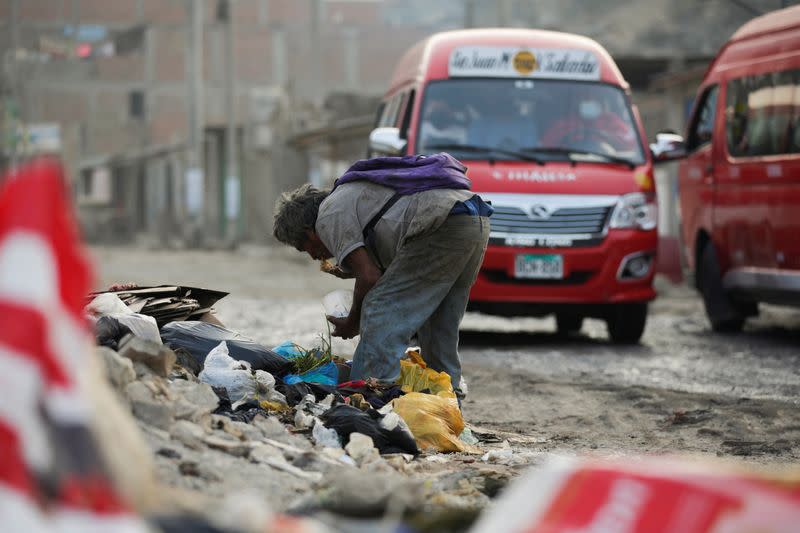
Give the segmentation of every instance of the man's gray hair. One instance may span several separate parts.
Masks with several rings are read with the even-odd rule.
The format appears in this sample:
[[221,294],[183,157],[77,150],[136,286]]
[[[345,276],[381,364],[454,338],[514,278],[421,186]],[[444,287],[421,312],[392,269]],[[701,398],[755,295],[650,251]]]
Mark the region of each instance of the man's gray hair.
[[299,249],[307,239],[306,229],[314,231],[320,204],[329,195],[330,191],[318,189],[306,183],[295,190],[283,193],[276,203],[273,228],[273,235],[281,242]]

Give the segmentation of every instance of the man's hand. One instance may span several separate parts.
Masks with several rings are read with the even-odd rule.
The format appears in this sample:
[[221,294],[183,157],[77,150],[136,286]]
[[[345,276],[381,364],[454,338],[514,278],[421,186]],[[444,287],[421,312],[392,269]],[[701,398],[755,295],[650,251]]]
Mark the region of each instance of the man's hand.
[[341,279],[352,279],[355,275],[351,272],[346,272],[337,266],[333,264],[328,260],[321,261],[320,269],[321,271],[332,275]]
[[328,321],[336,327],[331,334],[332,336],[347,339],[353,338],[359,334],[359,329],[358,325],[348,317],[340,317],[326,316]]

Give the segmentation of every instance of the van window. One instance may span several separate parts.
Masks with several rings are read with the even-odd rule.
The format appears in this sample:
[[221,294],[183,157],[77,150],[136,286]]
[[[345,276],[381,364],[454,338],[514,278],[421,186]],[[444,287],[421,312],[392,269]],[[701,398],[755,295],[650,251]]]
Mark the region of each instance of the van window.
[[381,102],[378,107],[376,111],[374,123],[374,128],[376,128],[380,126],[385,108],[386,108],[386,102]]
[[626,159],[638,165],[644,161],[642,146],[627,96],[620,87],[598,82],[582,82],[555,80],[485,79],[453,79],[430,82],[424,92],[420,117],[418,153],[430,153],[445,150],[462,159],[521,159],[532,156],[546,160],[561,160],[577,155],[599,162],[608,161],[603,156]]
[[408,135],[408,128],[411,120],[411,116],[413,108],[414,103],[415,91],[412,89],[408,94],[404,108],[402,120],[399,127],[400,128],[399,135],[401,139],[407,139]]
[[718,91],[718,86],[715,85],[706,90],[702,98],[698,110],[688,135],[687,149],[691,151],[707,144],[712,140],[713,130],[716,113],[716,107]]
[[800,70],[788,70],[780,72],[755,75],[732,80],[727,85],[726,112],[726,129],[728,152],[735,157],[740,157],[796,153],[800,153],[800,129],[797,122],[800,117]]
[[390,99],[385,108],[379,124],[382,127],[390,127],[395,126],[398,112],[404,95],[402,93],[398,93]]

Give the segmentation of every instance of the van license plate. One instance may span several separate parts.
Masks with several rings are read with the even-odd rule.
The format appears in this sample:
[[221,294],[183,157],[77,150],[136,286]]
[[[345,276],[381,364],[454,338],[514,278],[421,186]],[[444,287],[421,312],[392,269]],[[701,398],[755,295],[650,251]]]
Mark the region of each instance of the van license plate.
[[516,256],[515,265],[515,278],[538,279],[563,279],[563,256],[556,254],[521,254]]

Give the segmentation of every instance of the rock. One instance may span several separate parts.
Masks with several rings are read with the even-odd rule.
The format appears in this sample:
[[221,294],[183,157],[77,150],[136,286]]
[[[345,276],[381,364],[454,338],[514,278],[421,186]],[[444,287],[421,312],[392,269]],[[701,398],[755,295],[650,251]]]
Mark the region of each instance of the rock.
[[174,459],[181,459],[181,454],[177,451],[171,448],[165,448],[161,448],[156,451],[156,454],[167,458]]
[[135,417],[147,424],[161,429],[168,430],[172,424],[174,417],[173,405],[167,401],[155,399],[152,389],[145,382],[139,381],[135,381],[125,386],[125,392],[131,403],[132,410]]
[[212,429],[218,429],[240,440],[251,440],[256,441],[262,439],[264,435],[260,429],[254,425],[239,421],[232,420],[223,415],[212,414],[210,419]]
[[272,439],[281,443],[293,446],[301,450],[305,451],[313,448],[313,444],[306,438],[300,435],[291,434],[285,425],[280,422],[276,417],[265,417],[261,415],[257,415],[251,423],[256,427],[262,431],[264,438]]
[[173,351],[167,347],[145,339],[141,337],[129,335],[124,338],[120,343],[119,354],[135,362],[140,362],[146,365],[153,370],[157,374],[163,377],[167,376],[176,362],[176,357]]
[[482,456],[481,460],[485,462],[501,464],[508,465],[513,461],[513,453],[512,449],[508,448],[504,448],[502,449],[490,450]]
[[216,414],[212,414],[210,418],[210,427],[214,430],[221,430],[237,439],[241,440],[243,435],[240,429],[233,426],[231,419],[225,416]]
[[263,435],[260,429],[244,422],[238,421],[232,421],[230,422],[232,430],[239,434],[243,440],[258,441],[262,439]]
[[117,390],[123,390],[125,386],[136,379],[136,375],[131,360],[120,356],[117,352],[104,346],[96,347],[96,352],[99,358],[103,360],[108,380]]
[[178,466],[180,473],[185,476],[190,476],[197,477],[209,481],[221,481],[221,476],[204,462],[186,461],[182,461]]
[[[91,413],[91,431],[97,446],[97,455],[94,459],[104,464],[106,473],[121,497],[138,511],[144,514],[161,503],[158,493],[158,485],[156,479],[156,465],[152,450],[140,428],[143,424],[132,415],[130,406],[122,401],[121,394],[113,390],[104,368],[102,357],[86,357],[82,377],[82,391],[87,404],[92,406]],[[111,353],[125,364],[130,364],[129,360],[119,357],[115,352]]]
[[191,449],[199,450],[205,447],[204,440],[206,436],[206,431],[199,425],[187,420],[178,420],[172,427],[170,433],[172,437]]
[[251,424],[262,432],[264,437],[271,438],[275,438],[288,435],[288,431],[285,425],[276,418],[274,417],[265,417],[261,415],[257,415],[252,421]]
[[196,376],[203,370],[203,365],[199,363],[189,351],[183,348],[179,348],[174,351],[176,358],[177,365],[185,369]]
[[392,500],[400,499],[397,509],[418,507],[414,500],[423,492],[421,487],[392,470],[388,472],[381,472],[365,475],[363,471],[345,467],[331,469],[326,475],[321,488],[317,493],[318,504],[325,509],[341,514],[357,517],[369,517],[382,516]]
[[242,457],[248,456],[250,452],[250,445],[237,439],[222,437],[215,435],[205,436],[204,441],[209,447],[223,451],[231,455]]
[[321,456],[336,461],[336,463],[343,463],[355,467],[357,466],[356,462],[341,448],[336,448],[326,447],[321,450],[320,453]]
[[136,374],[136,379],[145,379],[149,377],[153,377],[157,376],[154,370],[149,367],[141,362],[133,362],[133,367]]
[[479,473],[483,481],[482,486],[477,486],[484,494],[490,498],[496,497],[511,481],[513,476],[509,470],[496,470],[482,469]]
[[409,462],[413,460],[413,456],[409,454],[390,454],[382,456],[386,463],[399,472],[404,473],[406,472],[406,466]]
[[284,471],[293,475],[298,478],[316,482],[322,478],[322,473],[314,471],[305,471],[288,463],[281,450],[269,445],[260,443],[253,446],[250,458],[256,462],[266,464],[276,469]]
[[219,399],[210,386],[204,383],[198,383],[181,380],[176,380],[170,384],[170,394],[175,400],[175,414],[176,418],[197,421],[206,415],[210,414],[218,407]]
[[349,441],[345,448],[348,454],[360,465],[366,464],[380,459],[380,453],[374,446],[372,438],[366,435],[356,432],[350,434]]

